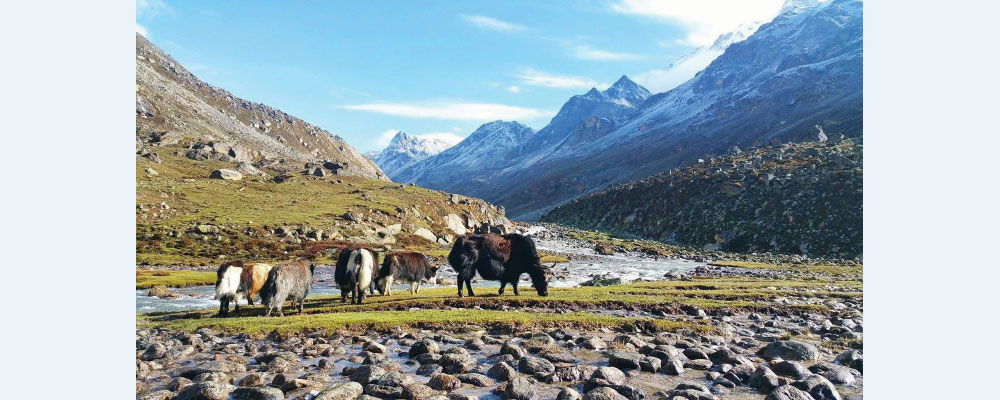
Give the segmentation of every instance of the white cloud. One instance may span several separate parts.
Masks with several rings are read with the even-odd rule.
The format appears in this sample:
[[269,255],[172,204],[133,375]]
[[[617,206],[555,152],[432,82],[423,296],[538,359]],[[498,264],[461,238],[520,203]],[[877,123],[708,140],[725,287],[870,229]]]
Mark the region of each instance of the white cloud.
[[523,83],[527,85],[548,87],[555,88],[565,88],[584,89],[601,86],[600,84],[591,79],[579,77],[555,75],[529,68],[522,68],[521,71],[514,76],[521,79]]
[[635,81],[653,93],[659,93],[667,91],[689,80],[706,67],[724,51],[722,50],[704,48],[694,53],[689,55],[673,64],[669,68],[651,71],[637,75]]
[[154,17],[161,14],[168,14],[172,12],[172,9],[165,3],[161,0],[136,0],[136,15],[139,16]]
[[379,148],[384,148],[388,146],[391,140],[399,131],[395,129],[391,129],[385,131],[378,135],[374,142]]
[[454,120],[489,121],[496,120],[528,120],[551,116],[554,112],[544,110],[499,104],[479,103],[433,103],[417,104],[395,103],[371,103],[367,104],[345,105],[340,108],[351,110],[368,111],[388,115],[416,118],[424,118]]
[[137,23],[135,25],[136,29],[136,33],[140,34],[148,39],[150,36],[148,30],[143,26]]
[[483,29],[507,32],[519,32],[529,30],[526,26],[507,22],[491,17],[480,15],[468,15],[462,14],[461,17],[468,22],[477,27]]
[[759,21],[771,21],[781,9],[784,0],[709,0],[689,1],[675,0],[671,1],[657,0],[619,0],[611,7],[614,11],[625,14],[641,16],[682,25],[687,28],[686,44],[696,46],[709,45],[721,34],[734,29],[739,25]]
[[506,88],[507,91],[514,93],[521,93],[523,89],[520,87],[515,85],[511,85]]
[[573,55],[576,59],[599,61],[614,61],[637,60],[644,58],[642,55],[630,53],[615,52],[591,48],[588,46],[576,46],[573,50]]

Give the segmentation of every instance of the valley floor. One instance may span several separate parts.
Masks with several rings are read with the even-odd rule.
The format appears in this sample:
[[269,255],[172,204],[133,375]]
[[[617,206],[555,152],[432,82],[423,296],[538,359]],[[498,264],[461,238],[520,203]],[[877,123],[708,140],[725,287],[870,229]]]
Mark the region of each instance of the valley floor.
[[727,398],[862,398],[863,288],[861,265],[794,265],[735,260],[726,262],[713,261],[685,273],[673,273],[667,280],[552,289],[547,297],[538,297],[530,287],[524,287],[521,296],[498,296],[494,288],[478,288],[477,297],[457,299],[454,287],[427,288],[416,295],[397,290],[392,297],[370,296],[362,306],[343,305],[335,294],[308,298],[302,315],[289,311],[284,318],[263,317],[259,306],[242,309],[240,317],[216,318],[212,309],[137,315],[136,381],[137,398],[307,398],[311,399],[432,398],[576,398],[571,390],[592,399]]

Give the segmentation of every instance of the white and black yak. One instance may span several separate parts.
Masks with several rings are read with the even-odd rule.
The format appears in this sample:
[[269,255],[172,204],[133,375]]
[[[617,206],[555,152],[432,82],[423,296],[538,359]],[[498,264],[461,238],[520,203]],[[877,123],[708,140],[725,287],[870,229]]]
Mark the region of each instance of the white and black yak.
[[421,282],[428,282],[435,278],[439,267],[431,265],[429,260],[424,254],[417,252],[402,251],[389,254],[384,258],[375,280],[375,286],[381,294],[391,297],[391,287],[394,282],[410,283],[410,294],[418,294]]
[[260,291],[261,301],[267,308],[266,316],[270,316],[275,309],[279,316],[283,316],[282,308],[285,301],[290,299],[292,307],[297,307],[300,315],[303,311],[303,303],[310,291],[315,265],[310,263],[307,259],[301,258],[293,262],[277,266],[271,269],[267,279]]
[[342,302],[346,302],[348,293],[351,293],[351,304],[362,304],[366,288],[370,288],[375,274],[375,266],[377,265],[378,255],[375,251],[364,248],[351,247],[340,250],[335,270],[335,280],[341,290]]
[[217,271],[217,277],[215,295],[215,299],[220,301],[219,316],[227,316],[229,312],[230,302],[235,303],[235,312],[238,313],[240,308],[239,302],[244,296],[244,292],[240,290],[241,284],[241,276],[244,269],[244,265],[242,261],[231,261],[222,264]]
[[478,270],[482,279],[502,282],[498,294],[503,294],[507,284],[511,284],[515,295],[519,295],[518,284],[521,275],[526,273],[531,277],[532,285],[540,296],[548,296],[548,282],[551,278],[550,269],[556,265],[546,266],[541,264],[534,242],[530,237],[518,234],[501,235],[489,233],[462,236],[457,239],[448,257],[449,263],[458,274],[458,296],[463,297],[463,283],[468,290],[470,296],[475,296],[470,282]]

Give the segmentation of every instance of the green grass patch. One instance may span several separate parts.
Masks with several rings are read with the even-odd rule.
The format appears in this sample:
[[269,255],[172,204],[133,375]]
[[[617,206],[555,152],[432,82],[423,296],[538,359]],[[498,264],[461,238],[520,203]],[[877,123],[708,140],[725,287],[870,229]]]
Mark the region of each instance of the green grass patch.
[[427,329],[462,328],[478,327],[511,330],[551,327],[608,328],[636,327],[660,331],[669,331],[688,329],[703,333],[711,332],[712,328],[707,324],[658,320],[647,318],[629,318],[580,313],[557,314],[553,313],[531,313],[483,310],[421,310],[417,311],[351,312],[312,314],[286,314],[284,318],[272,317],[210,318],[206,319],[179,319],[160,322],[151,321],[145,317],[139,316],[138,326],[149,325],[178,330],[192,331],[202,327],[206,327],[231,334],[242,333],[261,335],[272,332],[283,333],[294,333],[321,330],[363,330],[372,329],[382,331],[408,327]]
[[797,272],[805,272],[829,275],[842,276],[847,276],[860,278],[863,274],[863,265],[817,265],[795,264],[774,264],[758,262],[724,260],[709,262],[709,265],[741,268],[762,269],[778,271]]
[[156,286],[179,287],[198,285],[214,285],[217,278],[217,273],[209,271],[173,270],[136,270],[136,289],[141,289],[150,288]]

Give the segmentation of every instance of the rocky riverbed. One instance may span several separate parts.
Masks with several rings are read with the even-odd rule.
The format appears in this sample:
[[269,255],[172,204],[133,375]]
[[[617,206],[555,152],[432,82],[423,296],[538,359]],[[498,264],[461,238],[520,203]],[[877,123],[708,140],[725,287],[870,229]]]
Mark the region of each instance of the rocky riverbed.
[[[535,231],[537,245],[551,253],[567,255],[577,270],[591,264],[591,272],[572,285],[588,285],[616,279],[629,284],[604,288],[569,288],[539,303],[530,288],[524,296],[482,297],[417,303],[429,296],[445,296],[445,289],[395,301],[441,312],[510,313],[511,320],[532,314],[540,316],[570,313],[672,323],[676,328],[657,328],[656,324],[621,324],[614,328],[567,323],[530,326],[511,324],[452,324],[447,328],[386,324],[373,328],[322,329],[315,318],[354,311],[377,320],[382,309],[421,310],[412,306],[382,307],[376,295],[368,309],[337,306],[322,297],[308,314],[275,319],[227,319],[229,331],[204,327],[187,329],[168,328],[170,321],[202,321],[187,326],[215,326],[209,312],[188,312],[148,318],[136,324],[136,399],[543,399],[804,399],[860,399],[863,395],[863,308],[860,267],[818,267],[795,269],[734,267],[699,263],[688,268],[650,269],[657,262],[677,261],[649,252],[617,248],[605,255],[591,242],[569,238],[563,232]],[[306,327],[292,332],[239,333],[245,325],[265,321]],[[573,293],[592,293],[608,300],[582,301]],[[329,285],[330,276],[317,275],[319,285]],[[629,283],[633,281],[665,280],[669,282]]]
[[[616,332],[608,329],[589,331],[572,329],[514,332],[489,332],[471,327],[463,331],[320,332],[282,337],[253,338],[246,335],[222,335],[205,328],[190,332],[150,329],[137,329],[137,399],[228,399],[397,399],[579,399],[711,399],[715,398],[822,399],[861,398],[863,383],[863,354],[857,350],[832,351],[819,343],[824,339],[860,336],[860,320],[808,315],[791,317],[751,314],[699,316],[721,329],[713,335],[688,332]],[[808,339],[784,339],[788,337],[812,336]]]

